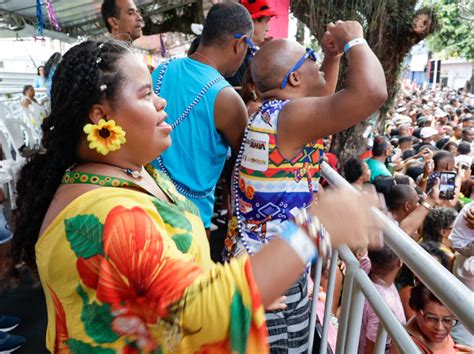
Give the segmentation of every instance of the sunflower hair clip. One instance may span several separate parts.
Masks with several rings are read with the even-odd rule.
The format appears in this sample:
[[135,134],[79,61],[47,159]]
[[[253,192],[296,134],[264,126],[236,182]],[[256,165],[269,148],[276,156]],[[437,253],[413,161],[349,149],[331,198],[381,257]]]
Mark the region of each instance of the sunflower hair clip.
[[89,148],[96,151],[104,156],[108,154],[109,152],[119,150],[122,144],[126,143],[125,131],[112,120],[99,119],[98,124],[86,124],[82,130],[87,134],[87,139],[89,142]]

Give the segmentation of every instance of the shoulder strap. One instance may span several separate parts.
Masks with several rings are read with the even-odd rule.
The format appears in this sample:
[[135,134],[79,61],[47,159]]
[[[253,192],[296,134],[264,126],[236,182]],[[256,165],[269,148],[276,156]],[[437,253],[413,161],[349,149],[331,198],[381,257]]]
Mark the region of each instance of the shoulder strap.
[[157,82],[155,88],[155,92],[158,97],[160,94],[162,82],[164,74],[166,71],[170,62],[174,60],[176,58],[172,58],[163,63],[163,64],[158,74]]
[[[170,173],[166,168],[164,164],[161,155],[156,159],[159,168],[173,183],[178,192],[188,197],[196,199],[201,199],[206,198],[213,194],[215,189],[215,186],[209,190],[204,192],[194,191],[173,179]],[[212,86],[225,79],[222,75],[219,75],[207,83],[201,90],[175,122],[171,124],[173,130],[187,117],[202,99]],[[172,59],[163,64],[159,72],[155,88],[155,92],[158,96],[160,94],[163,76],[168,66]]]
[[[224,77],[221,75],[219,75],[213,79],[206,84],[188,106],[175,122],[171,125],[173,129],[177,127],[189,114],[202,99],[211,87],[220,81],[224,80]],[[155,88],[155,92],[158,96],[160,95],[163,78],[166,71],[171,61],[172,61],[176,58],[171,58],[162,65],[158,74],[157,80]]]
[[189,114],[201,100],[212,86],[213,86],[218,82],[225,79],[220,75],[219,75],[204,86],[198,94],[184,111],[172,125],[171,125],[173,129],[177,127]]
[[409,335],[413,341],[419,348],[422,352],[422,354],[433,354],[433,352],[424,344],[414,335],[412,333],[408,332]]

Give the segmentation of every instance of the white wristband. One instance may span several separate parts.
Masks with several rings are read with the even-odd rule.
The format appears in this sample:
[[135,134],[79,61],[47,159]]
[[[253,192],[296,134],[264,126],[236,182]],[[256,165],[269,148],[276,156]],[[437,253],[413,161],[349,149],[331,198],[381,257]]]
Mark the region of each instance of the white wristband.
[[350,49],[355,46],[363,44],[366,45],[368,45],[366,40],[363,38],[355,38],[345,44],[344,49],[344,53],[347,54]]
[[287,242],[293,249],[298,255],[304,264],[310,263],[317,255],[316,247],[314,243],[304,231],[302,228],[298,227],[295,223],[291,222],[287,222],[283,227],[281,231],[281,238]]

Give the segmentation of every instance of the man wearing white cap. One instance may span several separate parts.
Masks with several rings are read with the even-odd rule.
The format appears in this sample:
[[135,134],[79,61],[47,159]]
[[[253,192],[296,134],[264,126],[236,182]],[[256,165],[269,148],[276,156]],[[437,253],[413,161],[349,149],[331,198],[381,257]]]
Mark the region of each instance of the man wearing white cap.
[[439,134],[438,130],[432,127],[423,127],[420,132],[420,134],[421,142],[413,146],[413,149],[417,152],[418,152],[421,146],[429,144],[436,147],[436,143],[437,139],[436,138]]

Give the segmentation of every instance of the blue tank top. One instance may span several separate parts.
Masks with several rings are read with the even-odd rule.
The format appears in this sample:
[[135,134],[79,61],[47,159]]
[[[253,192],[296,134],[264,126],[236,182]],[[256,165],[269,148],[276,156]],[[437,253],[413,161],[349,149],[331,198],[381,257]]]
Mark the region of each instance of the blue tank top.
[[[220,80],[211,86],[198,103],[171,133],[172,144],[161,156],[162,163],[175,183],[192,193],[183,193],[198,206],[205,227],[209,227],[213,211],[214,199],[214,189],[222,171],[229,146],[223,136],[216,130],[214,122],[214,106],[217,95],[224,87],[231,87],[226,80]],[[165,110],[168,114],[167,123],[173,125],[204,87],[210,82],[220,76],[219,72],[212,67],[189,58],[180,58],[170,62],[162,78],[159,96],[167,100],[167,106]],[[155,91],[162,66],[160,66],[152,73],[153,85]],[[156,159],[152,164],[157,168],[162,169]],[[193,197],[189,194],[199,194],[199,197]]]

